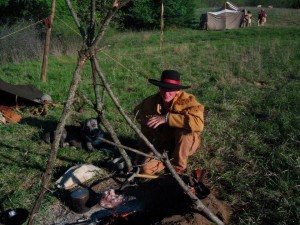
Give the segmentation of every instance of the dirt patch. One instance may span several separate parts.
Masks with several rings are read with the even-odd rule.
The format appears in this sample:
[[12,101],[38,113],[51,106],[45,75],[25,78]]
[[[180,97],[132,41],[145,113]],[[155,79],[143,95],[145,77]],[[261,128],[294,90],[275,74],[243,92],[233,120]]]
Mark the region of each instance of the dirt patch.
[[[117,224],[170,225],[175,225],[195,224],[207,225],[212,224],[201,212],[192,208],[191,200],[183,192],[176,181],[170,176],[163,176],[156,179],[147,180],[140,178],[136,178],[135,182],[118,193],[126,197],[127,201],[122,205],[113,210],[101,208],[99,202],[104,192],[110,189],[118,190],[126,179],[114,177],[96,181],[87,187],[90,193],[90,199],[87,205],[91,209],[86,213],[82,214],[74,213],[70,204],[67,199],[69,193],[62,193],[59,197],[61,201],[58,204],[51,207],[46,214],[46,220],[42,223],[46,225],[59,224],[74,224],[80,219],[88,219],[87,223],[80,224],[89,224],[88,222],[94,221],[97,224],[109,225],[112,224]],[[206,198],[201,200],[206,207],[207,207],[226,224],[229,223],[232,212],[231,208],[224,202],[218,199],[213,190]]]

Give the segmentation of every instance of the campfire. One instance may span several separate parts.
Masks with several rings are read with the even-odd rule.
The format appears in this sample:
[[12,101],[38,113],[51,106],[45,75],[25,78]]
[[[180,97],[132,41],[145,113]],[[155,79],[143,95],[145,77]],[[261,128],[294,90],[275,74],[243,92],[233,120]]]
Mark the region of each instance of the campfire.
[[[194,217],[195,221],[202,220],[201,224],[208,224],[209,220],[205,217],[200,212],[193,209],[193,205],[189,197],[183,193],[181,188],[171,175],[162,175],[155,179],[136,179],[128,185],[128,176],[115,176],[95,182],[89,186],[82,187],[90,192],[89,200],[85,205],[90,209],[86,212],[82,213],[74,213],[71,200],[67,205],[70,209],[68,218],[56,218],[56,224],[66,225],[69,224],[97,224],[101,225],[136,224],[164,224],[162,221],[189,220]],[[218,200],[211,193],[207,198],[202,200],[210,206],[214,212],[218,213],[223,220],[228,220],[230,214],[224,203]],[[204,220],[208,223],[203,223]],[[165,224],[171,224],[166,222]]]

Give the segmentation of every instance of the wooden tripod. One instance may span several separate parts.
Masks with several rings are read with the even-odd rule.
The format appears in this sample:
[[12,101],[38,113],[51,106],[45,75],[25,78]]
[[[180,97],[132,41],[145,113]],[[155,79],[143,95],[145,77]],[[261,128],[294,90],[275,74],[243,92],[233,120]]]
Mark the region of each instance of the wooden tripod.
[[105,117],[103,111],[103,102],[100,97],[99,85],[97,81],[100,79],[104,87],[120,113],[129,125],[147,145],[153,152],[156,158],[160,159],[166,166],[182,188],[185,193],[192,199],[195,204],[195,207],[206,214],[210,219],[220,225],[224,224],[192,193],[173,168],[166,154],[160,154],[126,114],[108,84],[104,75],[101,70],[96,57],[97,52],[101,50],[101,49],[96,48],[103,37],[107,27],[117,10],[132,0],[114,0],[112,6],[108,11],[96,36],[94,33],[96,21],[95,16],[96,9],[95,4],[96,0],[91,0],[91,17],[90,24],[86,32],[82,27],[70,1],[71,0],[65,0],[83,39],[83,44],[79,54],[76,68],[73,74],[73,78],[70,85],[68,97],[59,122],[55,131],[54,140],[51,146],[51,152],[48,161],[45,173],[43,174],[41,188],[38,196],[29,218],[27,225],[31,225],[35,219],[35,214],[40,208],[42,199],[48,188],[57,154],[60,139],[68,117],[70,116],[72,103],[73,104],[77,88],[81,79],[81,73],[88,60],[91,62],[92,68],[92,74],[96,103],[94,107],[100,120],[104,126],[109,132],[113,140],[117,145],[121,155],[124,158],[128,171],[132,171],[132,164],[125,150],[122,146],[113,128],[109,122]]

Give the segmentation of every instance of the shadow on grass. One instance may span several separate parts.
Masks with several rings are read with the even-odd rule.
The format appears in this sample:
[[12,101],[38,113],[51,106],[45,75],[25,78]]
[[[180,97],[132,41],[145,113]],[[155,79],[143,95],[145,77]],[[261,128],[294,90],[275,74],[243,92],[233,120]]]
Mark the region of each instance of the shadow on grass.
[[23,124],[25,124],[34,127],[41,128],[47,130],[55,129],[58,122],[55,118],[51,118],[46,120],[37,118],[35,117],[25,117],[18,123]]
[[33,139],[33,141],[42,139],[44,134],[47,132],[50,132],[55,130],[57,126],[58,122],[55,118],[51,119],[51,118],[46,120],[37,118],[27,117],[28,118],[24,118],[18,123],[22,124],[38,128],[43,130],[43,132],[41,132],[40,131],[39,136],[33,136],[32,141]]
[[[20,124],[24,124],[42,129],[43,131],[38,137],[34,136],[33,137],[33,141],[36,140],[42,140],[45,133],[55,131],[56,127],[57,127],[58,121],[54,119],[52,121],[51,119],[45,120],[40,119],[36,118],[24,118],[20,123]],[[69,136],[72,136],[72,139],[76,139],[78,142],[80,138],[80,133],[81,129],[80,126],[76,125],[66,125],[65,127]],[[122,136],[118,136],[119,140],[120,140],[121,144],[132,148],[137,148],[137,140],[133,138],[120,135]],[[116,149],[112,149],[113,146],[108,144],[102,143],[100,147],[98,149],[104,148],[105,149],[116,151]],[[104,133],[104,137],[108,140],[113,142],[113,141],[109,133],[105,132]]]
[[[37,163],[32,163],[35,161],[31,158],[34,157],[44,157],[48,158],[50,156],[50,152],[48,155],[47,153],[27,152],[22,148],[9,145],[2,143],[0,143],[0,149],[5,149],[9,150],[9,153],[5,154],[4,150],[0,152],[0,161],[2,165],[10,166],[16,166],[28,169],[33,169],[37,170],[41,172],[44,172],[46,168],[46,165],[42,165],[42,162],[44,162],[44,159],[41,163],[35,162]],[[80,163],[84,163],[84,161],[79,161],[66,156],[61,156],[57,155],[57,160],[63,161],[67,164],[69,164],[76,165]],[[11,157],[11,152],[14,151],[18,151],[19,157]],[[54,174],[54,178],[56,178],[55,173]]]
[[[8,145],[3,143],[0,143],[0,149],[4,149],[5,148],[11,151],[10,152],[10,153],[6,155],[3,151],[0,152],[1,164],[4,165],[8,165],[6,166],[12,165],[27,168],[25,169],[32,168],[41,171],[45,170],[44,169],[43,166],[42,166],[37,163],[31,164],[33,163],[27,163],[27,161],[33,161],[29,159],[29,155],[28,157],[25,152],[24,152],[22,156],[19,156],[24,160],[20,160],[19,157],[11,157],[11,152],[16,150],[20,152],[25,151],[22,148]],[[46,154],[34,153],[35,154],[40,155],[44,157],[45,155]]]

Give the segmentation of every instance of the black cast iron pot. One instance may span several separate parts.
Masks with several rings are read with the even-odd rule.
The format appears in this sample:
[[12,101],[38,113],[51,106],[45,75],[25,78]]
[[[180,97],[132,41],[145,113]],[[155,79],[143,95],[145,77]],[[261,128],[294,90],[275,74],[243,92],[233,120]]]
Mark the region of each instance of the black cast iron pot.
[[27,219],[29,214],[28,210],[27,210],[23,208],[18,208],[14,209],[10,209],[1,214],[1,223],[5,224],[6,225],[22,225]]

